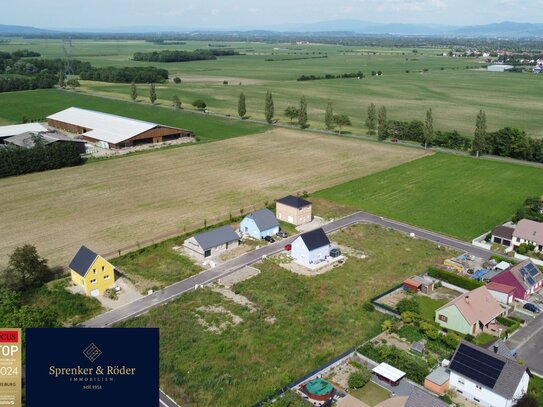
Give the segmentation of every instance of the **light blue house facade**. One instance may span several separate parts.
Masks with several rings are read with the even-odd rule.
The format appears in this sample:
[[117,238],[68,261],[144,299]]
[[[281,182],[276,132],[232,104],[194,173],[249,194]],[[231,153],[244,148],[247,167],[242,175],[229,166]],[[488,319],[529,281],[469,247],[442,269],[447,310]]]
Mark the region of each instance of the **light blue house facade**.
[[274,214],[269,209],[261,209],[247,215],[242,221],[240,225],[240,231],[242,235],[248,235],[257,239],[261,239],[267,236],[273,236],[279,232],[279,223]]
[[325,260],[329,256],[331,248],[331,244],[326,234],[322,228],[302,234],[292,243],[291,256],[295,261],[303,265],[310,265],[317,264]]

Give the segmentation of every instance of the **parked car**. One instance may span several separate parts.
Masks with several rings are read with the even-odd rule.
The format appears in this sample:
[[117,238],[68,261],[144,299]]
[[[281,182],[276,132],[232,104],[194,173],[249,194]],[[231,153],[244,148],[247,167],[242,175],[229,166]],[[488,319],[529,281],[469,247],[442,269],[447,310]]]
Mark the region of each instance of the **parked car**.
[[291,251],[292,249],[292,245],[290,244],[288,244],[284,246],[285,251]]
[[523,308],[530,311],[534,313],[540,313],[541,311],[541,309],[534,304],[530,303],[525,303],[527,304],[524,304]]
[[276,241],[272,238],[274,237],[269,236],[265,236],[263,239],[270,243],[272,243]]
[[283,231],[279,231],[277,234],[277,236],[282,237],[280,238],[285,238],[289,235],[287,233]]

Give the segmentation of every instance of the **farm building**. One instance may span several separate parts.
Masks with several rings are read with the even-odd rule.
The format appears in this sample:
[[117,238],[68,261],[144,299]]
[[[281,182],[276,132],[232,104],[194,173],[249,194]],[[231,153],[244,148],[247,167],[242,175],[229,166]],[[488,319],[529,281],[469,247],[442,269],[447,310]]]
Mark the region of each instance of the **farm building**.
[[41,133],[48,132],[48,129],[38,123],[26,123],[24,124],[13,125],[5,126],[0,126],[0,144],[2,144],[6,138],[15,136],[26,133]]
[[111,148],[115,149],[174,140],[184,137],[194,135],[191,131],[162,125],[95,111],[72,107],[47,117],[48,124],[53,127],[66,130],[73,133],[81,134],[83,139],[94,143],[103,148]]
[[510,65],[500,64],[496,64],[494,65],[490,65],[487,67],[487,71],[492,72],[506,72],[506,71],[514,69],[514,66]]
[[509,226],[501,225],[494,228],[491,233],[491,242],[503,245],[508,247],[512,245],[511,244],[513,237],[514,228]]
[[102,295],[106,289],[113,287],[115,281],[114,266],[102,257],[85,246],[81,247],[69,265],[71,277],[72,281],[79,286],[83,287],[87,295],[96,296]]
[[522,244],[530,244],[535,246],[534,251],[543,252],[543,223],[527,219],[521,219],[518,223],[513,233],[513,245],[516,249]]
[[427,376],[424,381],[424,387],[434,393],[440,395],[442,395],[448,391],[449,387],[449,373],[445,367],[439,366]]
[[447,407],[450,405],[435,396],[423,390],[418,387],[414,386],[412,391],[404,406],[405,407]]
[[49,145],[61,143],[68,143],[72,144],[76,151],[80,154],[86,154],[86,146],[84,140],[77,140],[56,132],[38,133],[26,132],[21,134],[9,137],[3,140],[5,145],[11,145],[20,148],[31,148],[35,146],[36,138],[39,138],[44,145]]
[[543,283],[543,274],[532,261],[528,259],[519,263],[500,273],[491,279],[492,282],[514,287],[514,299],[526,300],[533,294],[541,290]]
[[331,247],[330,241],[322,228],[319,228],[301,235],[294,240],[292,244],[291,255],[294,260],[303,265],[308,265],[317,264],[325,260],[329,256]]
[[312,218],[312,203],[300,197],[289,195],[276,201],[276,215],[277,219],[293,224],[297,226],[302,224],[311,222]]
[[469,342],[462,340],[455,352],[449,365],[450,375],[450,388],[454,389],[465,397],[483,406],[510,407],[528,390],[529,378],[526,367],[520,365],[516,361],[484,348],[475,345]]
[[485,286],[492,296],[501,304],[508,305],[512,303],[514,296],[515,288],[511,286],[495,282],[491,282]]
[[486,288],[487,287],[483,286],[469,292],[464,293],[435,311],[435,320],[441,327],[459,332],[463,334],[467,334],[476,335],[482,332],[492,333],[495,325],[495,319],[503,314],[504,310]]
[[184,241],[184,247],[188,248],[196,258],[202,259],[216,255],[239,246],[240,242],[240,237],[231,226],[224,226],[198,234]]
[[240,225],[240,232],[245,235],[248,235],[257,239],[261,239],[267,236],[273,236],[279,232],[279,223],[273,213],[268,209],[260,209],[249,214],[243,219]]

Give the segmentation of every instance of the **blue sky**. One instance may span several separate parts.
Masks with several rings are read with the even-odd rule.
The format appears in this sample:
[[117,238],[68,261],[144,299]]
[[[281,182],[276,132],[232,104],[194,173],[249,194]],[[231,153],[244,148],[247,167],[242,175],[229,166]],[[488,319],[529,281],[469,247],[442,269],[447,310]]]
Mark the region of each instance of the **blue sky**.
[[0,24],[31,25],[41,27],[103,27],[160,26],[221,28],[266,27],[294,23],[305,23],[336,19],[354,19],[377,22],[424,23],[462,25],[483,24],[502,21],[543,22],[543,0],[342,0],[338,1],[306,0],[206,0],[199,1],[173,0],[28,0],[22,2],[9,0],[0,0]]

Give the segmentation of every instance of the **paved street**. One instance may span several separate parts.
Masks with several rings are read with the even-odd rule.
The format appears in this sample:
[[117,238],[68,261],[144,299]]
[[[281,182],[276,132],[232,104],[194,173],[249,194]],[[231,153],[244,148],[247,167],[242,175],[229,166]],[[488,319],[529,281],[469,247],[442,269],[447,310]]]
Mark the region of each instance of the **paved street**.
[[543,376],[543,316],[540,316],[529,322],[528,326],[522,328],[507,341],[507,345],[513,350],[517,351],[519,358],[525,361],[531,370],[541,376]]

